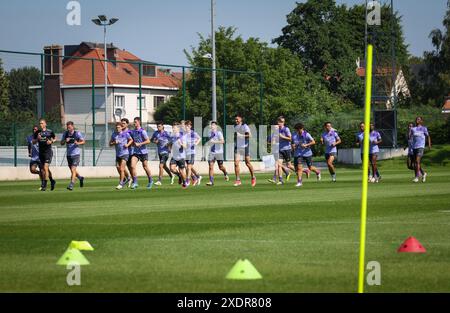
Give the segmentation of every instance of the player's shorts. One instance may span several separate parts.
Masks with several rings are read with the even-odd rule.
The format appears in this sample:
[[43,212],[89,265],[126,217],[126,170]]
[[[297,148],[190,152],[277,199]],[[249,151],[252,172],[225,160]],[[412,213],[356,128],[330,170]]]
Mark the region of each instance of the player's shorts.
[[327,161],[332,155],[336,160],[337,154],[336,152],[333,152],[329,153],[325,153],[325,157]]
[[39,156],[39,160],[42,165],[46,163],[49,164],[51,164],[52,159],[53,155],[53,151],[51,149],[41,154],[40,152]]
[[291,158],[292,154],[291,150],[282,150],[278,152],[280,153],[279,154],[278,159],[281,160],[282,160],[287,163],[291,161]]
[[415,162],[415,158],[414,154],[408,154],[408,158],[412,164],[413,163]]
[[179,168],[181,169],[185,168],[186,163],[185,159],[176,160],[173,158],[171,158],[170,163],[171,165],[175,165]]
[[[374,152],[376,153],[369,153],[369,161],[371,161],[373,157],[374,156],[378,157],[378,152]],[[363,160],[363,154],[361,154],[361,160]]]
[[[132,157],[136,157],[139,161],[143,163],[144,161],[148,161],[148,154],[133,154]],[[130,159],[131,161],[131,158]]]
[[413,150],[414,156],[417,156],[422,157],[424,154],[424,148],[418,148]]
[[250,155],[249,149],[249,145],[246,145],[248,146],[241,148],[237,148],[235,145],[234,150],[235,157],[236,159],[236,155],[244,156],[245,157],[249,157]]
[[40,167],[41,164],[39,160],[30,160],[29,165],[30,169],[32,169],[30,168],[36,165],[38,167]]
[[79,166],[80,160],[80,155],[77,155],[73,156],[67,156],[67,162],[69,167],[75,167]]
[[297,156],[299,157],[294,157],[294,165],[295,169],[303,160],[305,162],[308,168],[312,166],[312,156],[304,157],[306,156]]
[[166,164],[167,160],[168,162],[169,154],[167,153],[160,153],[158,154],[159,158],[160,164]]
[[223,165],[224,160],[223,159],[223,154],[221,153],[210,153],[208,157],[208,162],[211,163],[218,162],[216,163],[220,166]]
[[127,162],[128,164],[129,157],[128,153],[127,155],[117,156],[116,157],[116,163],[120,163],[123,160]]
[[190,165],[194,165],[195,161],[195,154],[190,154],[192,155],[187,155],[186,162],[186,164]]

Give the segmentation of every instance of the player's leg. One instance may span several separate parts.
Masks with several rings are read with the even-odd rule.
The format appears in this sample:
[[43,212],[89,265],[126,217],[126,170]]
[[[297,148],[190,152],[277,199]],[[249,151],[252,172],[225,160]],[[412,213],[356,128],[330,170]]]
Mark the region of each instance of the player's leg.
[[126,165],[128,160],[122,159],[120,159],[118,164],[119,176],[119,185],[115,188],[118,189],[122,189],[124,185],[126,180],[125,175],[125,173],[127,165]]
[[192,172],[192,163],[190,161],[190,156],[187,156],[186,163],[186,184],[189,185],[190,183],[190,179]]
[[306,163],[308,169],[316,174],[317,180],[321,181],[321,173],[319,169],[313,165],[312,160],[312,156],[308,156],[310,157],[304,157],[304,159]]
[[214,184],[214,167],[215,159],[213,158],[208,161],[209,169],[209,182],[205,185],[209,186],[213,186]]
[[336,174],[334,164],[333,165],[335,157],[334,154],[327,154],[327,166],[329,170],[329,172],[332,177],[332,181],[335,182],[336,180]]
[[148,160],[147,155],[143,155],[141,160],[142,166],[144,170],[146,173],[148,180],[147,189],[151,189],[153,185],[153,180]]
[[181,179],[181,183],[183,188],[185,188],[187,187],[186,178],[187,178],[186,173],[186,161],[183,159],[179,160],[181,161],[177,161],[178,170],[179,174],[179,176]]
[[239,151],[235,150],[234,162],[234,166],[236,179],[234,186],[239,186],[241,185],[240,172],[240,155]]
[[251,177],[251,185],[254,187],[256,184],[256,178],[254,173],[254,169],[250,161],[250,155],[246,155],[245,158],[245,163],[250,173]]
[[375,182],[379,182],[380,177],[377,166],[377,154],[372,154],[371,157],[371,164],[372,170],[374,181]]
[[127,168],[129,164],[129,169],[132,176],[132,183],[131,187],[132,189],[136,189],[138,187],[137,168],[137,164],[139,160],[137,156],[136,155],[132,155],[127,163]]
[[225,180],[225,181],[229,181],[229,176],[227,171],[224,165],[223,164],[224,161],[221,159],[217,161],[218,166],[220,171],[221,170],[224,176]]
[[418,182],[421,175],[422,174],[421,161],[422,156],[420,152],[421,152],[420,149],[416,149],[414,150],[415,158],[415,177],[413,181],[416,182]]
[[297,178],[297,182],[296,187],[301,187],[302,185],[302,180],[303,170],[301,157],[295,157],[294,159],[295,169],[296,167]]

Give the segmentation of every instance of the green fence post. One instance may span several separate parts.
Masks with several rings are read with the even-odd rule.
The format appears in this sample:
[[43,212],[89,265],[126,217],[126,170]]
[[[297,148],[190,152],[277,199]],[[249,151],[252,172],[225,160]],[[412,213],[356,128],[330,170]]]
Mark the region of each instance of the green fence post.
[[186,118],[186,82],[185,71],[185,67],[182,67],[182,99],[183,104],[182,115],[182,119],[185,120]]
[[139,63],[139,117],[142,123],[142,63]]
[[[259,75],[259,91],[260,109],[259,107],[260,113],[260,121],[259,125],[263,125],[264,121],[263,114],[263,105],[264,89],[263,84],[264,80],[262,72],[260,72]],[[260,144],[259,139],[260,141],[259,134],[258,133],[257,143],[258,147],[257,145],[258,153],[257,151],[258,157],[258,159],[261,159],[260,152],[261,152],[259,148],[260,148]],[[258,129],[259,131],[259,126]]]
[[223,75],[223,88],[222,86],[223,92],[223,132],[225,144],[224,145],[224,155],[226,159],[226,142],[227,135],[226,131],[227,127],[226,128],[227,119],[226,100],[226,71],[224,70],[222,71]]
[[42,118],[45,117],[45,90],[44,92],[45,86],[45,63],[44,54],[40,54],[41,58],[41,101],[40,105],[41,115]]
[[15,122],[13,124],[13,136],[14,154],[14,167],[17,167],[17,126]]
[[[91,101],[92,119],[93,137],[92,144],[93,164],[94,168],[96,165],[96,131],[95,122],[96,124],[95,117],[95,71],[94,73],[95,68],[94,64],[94,60],[91,60],[91,86],[92,90],[91,95]],[[106,102],[105,105],[106,107]]]

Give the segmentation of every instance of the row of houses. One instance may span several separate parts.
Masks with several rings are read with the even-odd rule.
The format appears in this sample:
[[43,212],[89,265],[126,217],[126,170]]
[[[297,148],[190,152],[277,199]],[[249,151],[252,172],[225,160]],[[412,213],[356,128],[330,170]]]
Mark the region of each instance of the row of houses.
[[[101,60],[105,58],[103,44],[83,42],[78,45],[68,45],[64,46],[56,45],[44,47],[45,58],[44,67],[45,72],[44,89],[45,99],[44,108],[45,112],[60,112],[62,124],[70,120],[77,124],[92,124],[92,80],[94,80],[95,88],[95,118],[96,124],[105,125],[105,115],[108,123],[113,123],[120,117],[125,117],[131,119],[139,115],[140,101],[142,108],[142,118],[144,123],[154,121],[154,113],[157,107],[168,100],[178,92],[182,83],[181,73],[172,72],[168,70],[159,68],[155,63],[142,60],[130,52],[120,49],[112,44],[107,44],[107,59],[112,62],[107,62],[107,84],[108,90],[106,106],[104,89],[105,85],[105,62],[94,61],[94,71],[92,71],[92,61],[74,58],[67,58],[67,56]],[[41,115],[41,86],[31,86],[37,93],[39,115]],[[146,62],[142,64],[141,91],[139,94],[139,64],[122,62],[140,62]]]

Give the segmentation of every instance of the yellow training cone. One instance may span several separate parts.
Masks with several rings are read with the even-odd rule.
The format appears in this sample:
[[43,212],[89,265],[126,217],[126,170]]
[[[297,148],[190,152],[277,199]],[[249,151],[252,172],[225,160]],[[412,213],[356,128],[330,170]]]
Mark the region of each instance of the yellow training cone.
[[69,246],[69,248],[80,250],[91,251],[95,250],[94,249],[90,244],[88,241],[72,241]]
[[241,280],[249,280],[262,279],[261,275],[249,260],[245,259],[246,260],[238,260],[226,276],[226,279]]
[[65,252],[56,263],[58,265],[66,265],[71,263],[75,263],[81,265],[86,265],[90,264],[88,260],[85,257],[80,251],[76,249],[68,248]]

